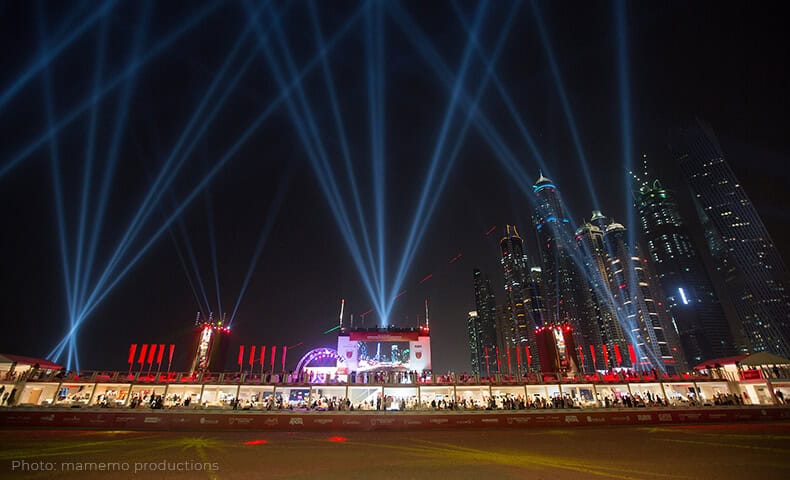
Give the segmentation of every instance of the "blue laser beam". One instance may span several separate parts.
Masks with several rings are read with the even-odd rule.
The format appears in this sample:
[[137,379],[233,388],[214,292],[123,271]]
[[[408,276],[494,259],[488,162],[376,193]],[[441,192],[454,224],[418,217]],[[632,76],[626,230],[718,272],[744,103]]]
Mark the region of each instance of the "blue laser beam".
[[481,2],[478,6],[475,16],[473,28],[463,52],[458,74],[451,90],[450,100],[446,110],[429,165],[418,204],[399,264],[393,284],[388,296],[385,314],[389,314],[394,300],[394,296],[397,292],[404,279],[417,247],[417,235],[420,223],[427,220],[422,216],[426,205],[429,201],[429,195],[438,193],[432,190],[434,178],[441,162],[441,157],[447,137],[472,56],[472,42],[471,38],[477,35],[487,10],[487,3]]
[[[49,141],[50,167],[53,185],[53,197],[54,201],[58,235],[58,240],[67,305],[69,324],[73,323],[74,308],[70,270],[71,266],[67,237],[65,214],[58,142],[58,138],[54,135]],[[54,107],[53,89],[48,64],[43,67],[42,78],[42,84],[47,124],[51,125],[54,121],[55,114]],[[37,2],[38,16],[37,29],[42,56],[46,55],[48,44],[46,37],[46,16],[44,15],[42,1]],[[73,359],[73,342],[70,346],[69,356],[67,360],[67,366],[70,370]]]
[[104,3],[86,18],[80,26],[72,30],[70,34],[56,45],[41,54],[29,67],[19,74],[16,80],[11,83],[0,96],[0,110],[32,79],[40,72],[49,65],[54,58],[71,45],[88,30],[99,20],[109,13],[115,6],[118,0],[111,0]]
[[[193,135],[191,143],[186,146],[182,147],[192,130],[196,126],[201,114],[212,98],[214,91],[218,88],[228,69],[235,59],[251,30],[247,29],[240,36],[224,63],[215,76],[207,91],[175,145],[145,197],[130,223],[127,227],[119,243],[96,284],[92,294],[87,303],[96,295],[108,280],[113,270],[123,257],[140,229],[150,216],[156,203],[175,178],[177,173],[181,168],[217,114],[221,109],[235,86],[252,63],[254,52],[250,53],[244,63],[226,87],[219,99],[214,103],[213,108],[204,120],[198,132]],[[182,148],[183,152],[178,155]]]
[[587,160],[572,110],[570,105],[570,101],[568,97],[550,39],[538,4],[535,0],[531,0],[532,9],[535,16],[541,40],[548,58],[550,68],[560,99],[563,110],[584,175],[589,193],[595,210],[599,210],[599,203]]
[[[374,260],[368,229],[363,226],[367,225],[361,201],[359,190],[354,171],[343,120],[330,66],[328,56],[323,56],[322,61],[322,69],[326,86],[330,99],[338,137],[340,139],[341,151],[347,178],[352,196],[358,224],[363,227],[360,230],[363,244],[372,273],[373,277],[379,276]],[[316,48],[320,49],[324,42],[314,1],[310,0],[308,4],[316,41]]]
[[[83,288],[82,258],[84,254],[83,242],[84,242],[88,205],[91,188],[91,180],[95,155],[96,130],[99,119],[99,113],[98,104],[94,104],[91,108],[88,133],[85,152],[85,161],[83,169],[81,198],[80,200],[74,276],[74,283],[73,302],[76,304]],[[109,22],[104,20],[100,28],[97,43],[96,61],[94,67],[93,89],[96,91],[100,87],[105,60]]]
[[216,0],[198,11],[149,51],[137,62],[128,66],[102,86],[100,90],[89,95],[76,107],[60,118],[54,126],[48,127],[46,131],[24,147],[0,168],[0,180],[36,151],[48,142],[51,137],[80,117],[82,113],[92,107],[148,62],[166,49],[185,33],[189,31],[201,22],[221,4],[221,0]]
[[220,319],[223,319],[223,312],[221,298],[219,271],[217,256],[216,236],[215,231],[213,206],[210,196],[210,191],[207,187],[205,195],[206,205],[206,211],[208,223],[208,232],[211,255],[215,286],[217,303],[217,309]]
[[113,290],[124,278],[154,244],[162,234],[183,212],[212,180],[221,169],[235,156],[242,147],[261,126],[281,105],[290,96],[291,92],[314,67],[321,61],[321,57],[327,54],[348,31],[356,20],[356,15],[333,35],[312,60],[308,62],[290,84],[288,84],[260,115],[253,121],[219,160],[171,214],[158,230],[148,237],[148,241],[142,246],[138,252],[127,264],[125,268],[116,275],[108,287],[89,304],[85,306],[74,325],[50,354],[47,358],[52,358],[56,350],[67,341],[69,337],[75,334],[80,326],[93,311]]
[[229,321],[228,326],[232,325],[236,317],[239,307],[248,288],[252,275],[271,232],[273,228],[288,187],[290,174],[286,174],[278,183],[278,189],[270,205],[266,216],[266,220],[260,233],[256,245],[235,304]]
[[[319,183],[339,227],[357,269],[361,276],[366,289],[381,312],[373,282],[361,256],[359,245],[355,237],[342,196],[341,196],[325,151],[311,110],[299,82],[294,87],[297,106],[289,98],[286,104],[297,134],[304,147],[311,165],[315,169]],[[284,88],[285,82],[284,75],[268,43],[259,35],[260,42],[268,63],[280,88]],[[290,74],[291,78],[295,78],[295,66],[283,33],[279,26],[275,24],[275,31],[278,42],[284,53],[285,62]],[[349,18],[341,31],[351,27],[361,15],[364,10],[364,5],[356,14]]]
[[[109,203],[109,194],[118,160],[120,144],[125,132],[129,105],[134,87],[135,75],[132,75],[126,82],[121,94],[117,110],[101,183],[99,188],[97,209],[94,214],[92,227],[88,245],[88,255],[86,259],[85,272],[90,272],[93,266],[96,250],[106,208]],[[147,33],[150,17],[151,1],[149,0],[144,3],[141,16],[141,25],[135,33],[128,63],[133,63],[139,59],[141,50]]]

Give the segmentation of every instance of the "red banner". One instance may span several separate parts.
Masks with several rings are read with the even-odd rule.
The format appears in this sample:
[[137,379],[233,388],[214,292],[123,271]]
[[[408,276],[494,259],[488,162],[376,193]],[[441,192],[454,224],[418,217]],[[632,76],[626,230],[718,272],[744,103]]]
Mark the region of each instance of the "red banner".
[[507,346],[507,360],[508,374],[512,373],[511,372],[511,353],[510,348],[511,347]]
[[495,348],[497,363],[497,373],[501,373],[502,372],[501,365],[501,361],[499,353],[498,346],[495,347]]
[[260,364],[262,368],[264,364],[266,347],[264,344],[262,347],[261,345],[260,356]]
[[615,343],[614,348],[615,356],[618,368],[620,365],[621,367],[622,361],[622,357],[619,349],[619,345]]
[[160,344],[159,346],[159,350],[157,359],[157,363],[160,365],[161,365],[165,348],[165,346],[164,344]]
[[169,347],[169,363],[173,363],[172,362],[174,351],[175,346],[174,344],[170,344]]
[[238,361],[238,365],[241,366],[243,365],[244,347],[245,346],[241,345],[239,347]]
[[628,344],[628,349],[630,358],[633,366],[635,367],[637,363],[637,359],[634,348],[632,344]]
[[271,368],[272,374],[274,371],[275,360],[276,354],[276,346],[272,346],[271,355]]
[[137,363],[141,365],[145,362],[146,355],[148,348],[149,344],[143,344],[140,350],[140,352]]
[[148,353],[147,361],[145,362],[150,365],[153,363],[156,352],[157,346],[156,344],[151,344]]
[[521,350],[518,348],[516,348],[517,364],[519,372],[521,369]]
[[252,366],[254,365],[255,356],[256,350],[256,346],[254,345],[253,344],[250,348],[249,365]]
[[131,344],[130,346],[128,358],[128,363],[133,365],[134,361],[135,355],[137,348],[137,344]]
[[530,351],[528,346],[525,346],[525,351],[527,359],[528,365],[528,369],[532,368],[531,367],[531,356]]
[[285,369],[286,356],[287,350],[287,346],[283,346],[282,361],[282,370],[284,373]]

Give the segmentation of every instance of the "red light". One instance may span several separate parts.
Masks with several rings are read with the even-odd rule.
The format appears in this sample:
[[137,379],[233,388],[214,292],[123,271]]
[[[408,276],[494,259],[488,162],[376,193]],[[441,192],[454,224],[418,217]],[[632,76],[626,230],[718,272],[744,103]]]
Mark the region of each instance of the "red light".
[[257,440],[253,440],[245,442],[245,445],[256,445],[267,444],[268,442],[267,440],[261,439],[255,439]]
[[327,439],[331,442],[340,443],[342,443],[346,441],[346,438],[345,437],[335,436],[334,437],[330,437]]

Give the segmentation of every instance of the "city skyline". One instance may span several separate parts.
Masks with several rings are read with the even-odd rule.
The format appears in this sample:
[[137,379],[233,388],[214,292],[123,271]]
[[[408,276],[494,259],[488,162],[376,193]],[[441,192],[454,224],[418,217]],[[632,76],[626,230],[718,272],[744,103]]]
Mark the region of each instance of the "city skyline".
[[[786,261],[790,236],[783,228],[789,207],[782,189],[788,178],[786,67],[780,57],[785,34],[777,16],[736,6],[598,3],[560,6],[551,2],[479,3],[341,3],[330,9],[319,3],[233,5],[209,2],[191,5],[109,3],[91,13],[76,4],[42,2],[43,12],[34,5],[5,4],[3,39],[19,47],[5,53],[0,116],[0,206],[8,231],[2,238],[6,320],[20,330],[2,341],[0,351],[42,357],[61,346],[61,362],[74,347],[84,368],[123,368],[129,343],[177,343],[176,360],[184,364],[196,311],[227,317],[233,326],[232,344],[331,346],[342,298],[356,325],[394,324],[408,327],[424,320],[424,301],[430,298],[435,370],[470,370],[466,321],[475,304],[470,274],[475,266],[489,275],[500,304],[502,288],[500,234],[507,224],[519,228],[528,259],[540,256],[532,229],[531,185],[543,173],[558,184],[566,198],[569,223],[577,224],[598,209],[636,234],[632,198],[626,190],[625,140],[631,144],[628,159],[636,164],[647,153],[665,187],[674,191],[694,242],[704,237],[678,167],[666,146],[670,132],[697,115],[710,122],[732,167]],[[61,340],[79,314],[84,309],[75,346]],[[626,85],[617,73],[621,45],[627,46]],[[617,12],[625,4],[625,41],[619,40]],[[242,137],[276,98],[270,118]],[[165,187],[146,197],[161,172]],[[41,134],[64,124],[22,156]],[[89,95],[107,90],[95,109]],[[631,121],[623,121],[622,104],[628,105]],[[247,142],[225,156],[241,137]],[[138,228],[127,228],[141,211]],[[85,197],[85,177],[93,181]]]

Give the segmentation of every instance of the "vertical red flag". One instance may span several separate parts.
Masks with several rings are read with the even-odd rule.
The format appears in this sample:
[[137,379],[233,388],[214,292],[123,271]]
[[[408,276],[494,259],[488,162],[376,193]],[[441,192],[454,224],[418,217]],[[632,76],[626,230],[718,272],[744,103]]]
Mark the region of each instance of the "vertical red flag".
[[287,346],[283,346],[282,357],[282,370],[284,373],[285,369],[286,356],[287,350]]
[[271,353],[271,371],[274,372],[275,359],[276,355],[276,346],[272,346]]
[[531,369],[531,356],[530,351],[528,346],[525,346],[525,353],[527,358],[528,368],[529,369]]
[[241,367],[243,364],[244,349],[244,345],[240,345],[239,348],[238,361],[238,365]]
[[632,344],[628,344],[628,348],[629,354],[632,364],[633,367],[635,368],[637,364],[637,359],[634,348]]
[[510,348],[511,347],[507,346],[507,360],[508,370],[508,374],[511,374],[511,353]]
[[582,366],[585,362],[585,358],[582,346],[580,344],[578,347],[579,356],[579,360]]
[[617,364],[618,368],[622,363],[622,358],[618,344],[614,344],[614,351]]
[[516,348],[517,364],[518,370],[521,371],[521,350],[518,348]]
[[254,364],[255,354],[256,350],[256,346],[254,345],[253,344],[250,348],[249,365],[252,367]]
[[157,362],[160,366],[161,365],[165,348],[165,346],[164,344],[160,344],[157,358]]
[[594,369],[597,370],[597,366],[595,350],[594,345],[590,344],[592,345],[589,345],[590,349],[590,352],[593,364]]
[[174,352],[175,345],[174,344],[170,344],[169,347],[169,363],[172,363],[172,360]]
[[489,357],[488,346],[484,347],[485,356],[486,364],[486,370],[487,376],[490,376],[490,368]]
[[141,365],[144,364],[148,348],[148,344],[143,344],[140,350],[140,352],[137,363]]
[[264,364],[266,347],[267,346],[263,345],[260,350],[260,365],[262,368]]
[[133,365],[134,361],[135,355],[137,348],[137,344],[131,344],[130,346],[128,358],[128,363]]
[[153,362],[155,357],[157,346],[156,344],[151,344],[148,353],[147,361],[146,361],[150,366]]
[[501,373],[502,369],[501,368],[501,361],[499,353],[498,346],[495,347],[495,348],[497,363],[497,372],[500,373]]
[[602,344],[602,352],[605,364],[605,369],[607,369],[610,367],[608,351],[606,344]]

